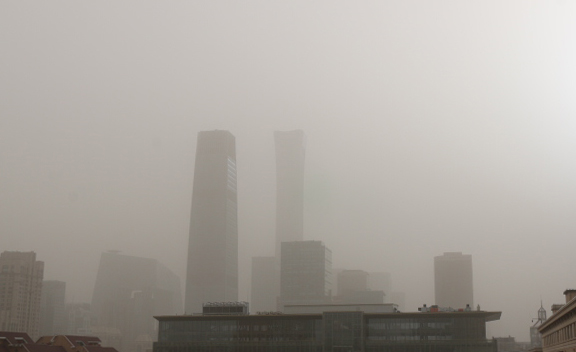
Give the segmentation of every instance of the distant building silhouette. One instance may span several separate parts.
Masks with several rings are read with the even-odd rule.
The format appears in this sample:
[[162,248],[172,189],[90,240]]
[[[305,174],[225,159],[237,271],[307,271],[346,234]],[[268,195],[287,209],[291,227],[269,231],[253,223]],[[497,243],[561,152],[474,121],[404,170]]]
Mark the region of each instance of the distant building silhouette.
[[281,261],[280,300],[281,307],[290,304],[316,304],[329,303],[331,298],[331,285],[330,281],[332,264],[331,252],[321,241],[297,241],[295,242],[283,242],[281,249]]
[[392,288],[392,283],[391,274],[387,272],[370,272],[368,279],[368,287],[373,290],[382,290],[387,295],[391,294]]
[[303,217],[304,177],[305,155],[305,136],[303,130],[295,130],[293,131],[276,131],[274,134],[275,139],[276,161],[276,254],[279,258],[282,242],[303,241]]
[[141,335],[146,334],[153,338],[157,332],[153,317],[155,315],[181,313],[181,292],[180,279],[166,267],[153,259],[131,256],[108,252],[102,253],[92,300],[91,310],[95,314],[97,327],[118,329],[122,336],[122,342],[118,349],[127,352],[134,351],[136,339]]
[[269,257],[253,257],[252,260],[251,297],[251,303],[250,307],[252,312],[277,311],[277,299],[279,295],[279,268],[275,257],[271,256]]
[[196,154],[190,223],[185,308],[187,314],[202,312],[202,303],[210,301],[238,301],[238,257],[236,161],[235,138],[229,131],[199,131]]
[[472,259],[471,255],[464,255],[460,252],[447,252],[440,256],[435,256],[434,261],[435,285],[435,304],[441,307],[464,308],[468,304],[473,308],[473,282]]
[[67,323],[65,307],[65,299],[66,283],[62,281],[49,280],[47,281],[43,281],[41,299],[40,322],[40,336],[64,334],[67,332]]
[[91,303],[68,303],[65,308],[66,322],[66,334],[73,335],[88,335],[92,334],[92,327],[96,322],[96,318],[94,314],[91,309]]
[[23,332],[27,333],[33,337],[38,337],[39,333],[39,322],[44,263],[40,261],[36,261],[36,254],[33,252],[15,252],[5,251],[0,254],[0,331],[17,332]]
[[384,304],[384,291],[380,290],[370,290],[368,285],[369,279],[369,275],[366,271],[360,270],[342,270],[337,276],[337,295],[333,297],[333,301],[342,304]]

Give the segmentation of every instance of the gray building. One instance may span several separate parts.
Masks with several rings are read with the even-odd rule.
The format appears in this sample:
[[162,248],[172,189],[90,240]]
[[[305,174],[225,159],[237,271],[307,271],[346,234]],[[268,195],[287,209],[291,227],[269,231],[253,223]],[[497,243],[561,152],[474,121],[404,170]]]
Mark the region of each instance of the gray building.
[[320,241],[299,241],[295,242],[283,242],[281,249],[280,303],[281,307],[288,304],[318,304],[330,302],[331,296],[331,285],[330,281],[332,265],[331,251]]
[[305,136],[303,130],[295,130],[293,131],[278,131],[274,132],[276,157],[276,256],[280,257],[281,245],[282,242],[303,241],[303,213],[304,181],[305,153]]
[[218,351],[241,352],[346,352],[351,351],[374,352],[496,352],[496,341],[486,339],[486,323],[500,318],[501,313],[477,311],[469,312],[415,313],[375,313],[355,310],[325,311],[321,313],[266,315],[223,315],[167,316],[157,317],[160,325],[158,339],[154,344],[153,352],[207,352]]
[[53,335],[62,335],[67,333],[67,324],[65,300],[66,283],[62,281],[50,280],[43,281],[41,299],[40,322],[40,336]]
[[435,303],[441,307],[464,308],[468,304],[473,307],[473,283],[472,260],[471,255],[465,255],[460,252],[447,252],[440,256],[434,257]]
[[91,305],[91,309],[95,316],[96,324],[92,325],[92,330],[95,326],[121,332],[122,340],[120,350],[128,352],[135,350],[135,343],[138,338],[146,335],[151,339],[156,333],[156,324],[152,316],[162,314],[178,314],[182,312],[181,291],[180,279],[174,273],[154,259],[131,256],[108,252],[102,254]]
[[235,138],[229,131],[199,131],[196,154],[189,236],[185,307],[186,314],[198,313],[202,311],[202,303],[210,301],[238,301],[238,256],[236,164]]
[[277,300],[279,296],[279,272],[278,263],[275,257],[253,257],[252,260],[251,297],[251,310],[255,312],[270,311],[277,311]]
[[40,310],[44,263],[40,261],[36,261],[36,252],[17,252],[5,251],[0,254],[0,331],[15,332],[24,332],[36,339],[39,335]]

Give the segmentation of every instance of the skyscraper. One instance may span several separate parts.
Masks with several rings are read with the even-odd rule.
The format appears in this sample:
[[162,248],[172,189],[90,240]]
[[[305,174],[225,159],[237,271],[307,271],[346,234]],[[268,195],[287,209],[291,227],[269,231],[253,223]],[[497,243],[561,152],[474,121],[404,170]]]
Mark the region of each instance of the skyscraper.
[[304,184],[305,140],[305,136],[303,130],[295,130],[293,131],[277,131],[274,133],[276,154],[276,185],[277,189],[276,196],[276,256],[280,257],[281,242],[303,241],[303,206]]
[[293,304],[316,304],[329,303],[331,296],[331,285],[330,281],[332,266],[331,252],[321,241],[296,241],[294,242],[283,242],[281,249],[281,259],[280,300],[280,305]]
[[238,301],[238,256],[236,166],[235,138],[229,131],[201,131],[198,135],[193,187],[189,239],[185,309],[188,314],[202,312],[202,303],[212,301]]
[[25,332],[35,338],[39,336],[39,320],[44,263],[40,261],[36,261],[36,256],[35,252],[13,252],[5,251],[0,254],[0,331]]
[[53,335],[59,335],[67,333],[67,322],[65,314],[65,297],[66,283],[62,281],[51,280],[43,281],[41,299],[40,322],[40,336]]
[[468,303],[473,308],[473,283],[472,260],[471,255],[464,255],[460,252],[447,252],[440,256],[434,257],[435,287],[435,303],[442,307],[465,308]]

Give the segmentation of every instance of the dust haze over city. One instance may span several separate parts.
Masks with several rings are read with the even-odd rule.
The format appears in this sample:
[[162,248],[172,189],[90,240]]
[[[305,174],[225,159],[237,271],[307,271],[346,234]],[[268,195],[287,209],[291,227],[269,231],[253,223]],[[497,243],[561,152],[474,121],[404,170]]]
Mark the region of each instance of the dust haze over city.
[[276,183],[274,131],[303,130],[306,135],[304,202],[304,239],[322,241],[332,252],[333,267],[391,273],[393,290],[405,293],[407,312],[434,301],[434,257],[449,251],[473,255],[474,303],[486,310],[502,311],[502,320],[488,324],[488,337],[511,335],[524,342],[541,301],[546,309],[563,301],[562,290],[575,287],[576,205],[576,38],[576,4],[568,1],[442,1],[172,1],[26,2],[5,0],[0,3],[0,251],[34,251],[45,264],[44,279],[67,281],[67,301],[90,303],[101,253],[114,249],[124,254],[157,259],[178,275],[185,288],[191,201],[198,132],[225,129],[235,135],[238,197],[239,299],[249,301],[251,257],[274,255]]

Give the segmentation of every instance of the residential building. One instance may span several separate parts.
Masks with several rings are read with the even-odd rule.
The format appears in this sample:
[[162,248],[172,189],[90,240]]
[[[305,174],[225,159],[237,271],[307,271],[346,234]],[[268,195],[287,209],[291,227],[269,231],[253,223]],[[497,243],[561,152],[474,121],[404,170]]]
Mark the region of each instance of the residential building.
[[241,352],[264,352],[271,351],[294,352],[358,351],[373,352],[496,352],[496,341],[486,339],[486,323],[500,318],[501,312],[474,311],[470,312],[403,313],[393,312],[369,312],[356,308],[342,307],[320,313],[263,315],[204,315],[158,316],[159,330],[158,341],[154,343],[154,352],[183,352],[192,351],[199,352],[218,351]]
[[216,130],[199,132],[198,137],[195,165],[190,224],[185,305],[185,312],[189,314],[201,312],[202,303],[210,301],[238,301],[238,257],[236,161],[235,138],[229,131]]
[[538,331],[542,334],[542,352],[576,352],[576,290],[569,289],[564,292],[566,303],[558,309],[544,322],[538,327]]
[[332,264],[331,252],[321,241],[299,241],[295,242],[283,242],[281,250],[281,264],[280,268],[281,272],[280,283],[280,308],[285,305],[290,304],[314,304],[329,303],[331,298],[331,285],[330,281]]
[[34,337],[39,336],[40,309],[44,263],[36,260],[36,253],[32,252],[15,252],[5,251],[0,254],[0,331],[25,332]]
[[276,257],[280,256],[281,246],[281,242],[303,241],[304,221],[303,222],[304,186],[305,148],[306,141],[303,130],[296,130],[292,131],[274,131],[276,160]]
[[44,280],[42,286],[40,317],[40,336],[63,334],[67,332],[67,323],[65,305],[65,299],[66,283],[62,281],[50,280]]
[[473,282],[472,259],[471,255],[465,255],[460,252],[447,252],[440,256],[434,257],[435,303],[440,306],[456,308],[463,308],[467,305],[473,306]]
[[8,332],[0,331],[0,352],[118,352],[116,349],[102,346],[101,340],[97,337],[91,336],[65,335],[42,336],[35,343],[28,334],[20,332]]
[[91,309],[95,316],[97,322],[91,327],[94,333],[95,325],[101,329],[106,328],[116,328],[121,332],[122,342],[117,348],[125,352],[131,352],[135,350],[136,339],[141,335],[155,336],[157,326],[152,316],[162,314],[177,314],[182,312],[180,279],[174,273],[154,259],[124,255],[114,252],[102,253],[92,300]]

